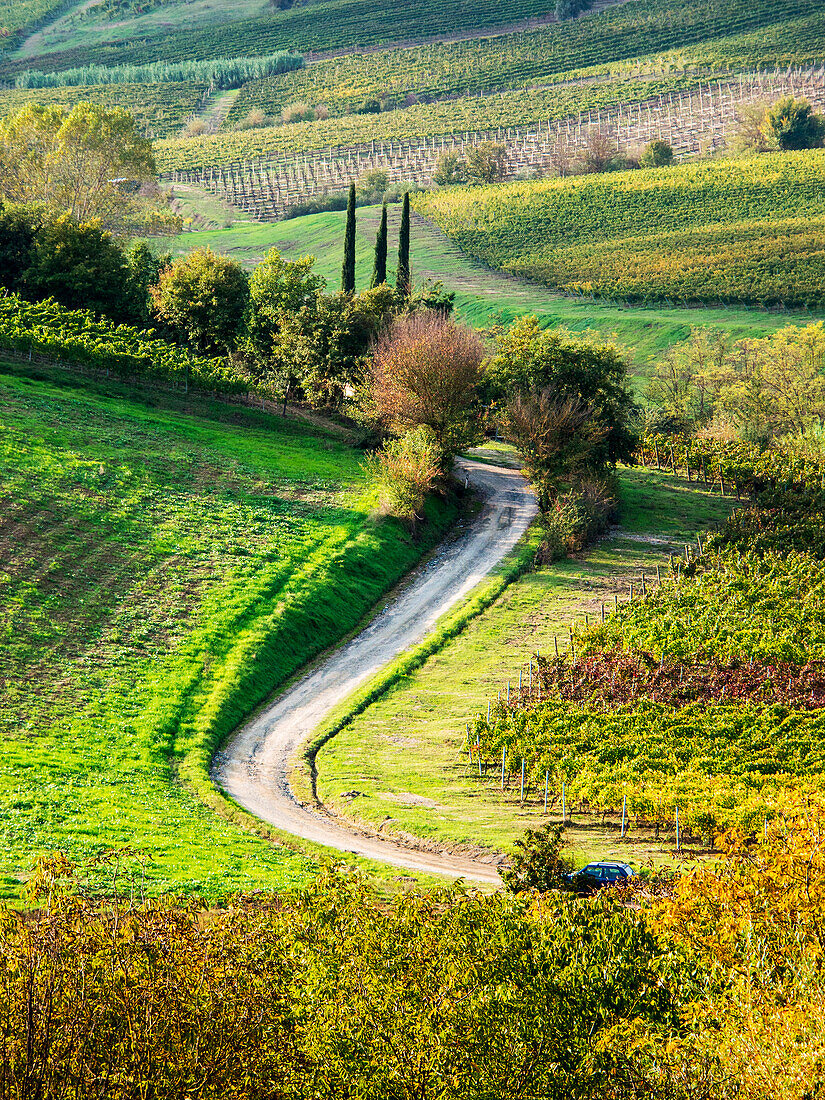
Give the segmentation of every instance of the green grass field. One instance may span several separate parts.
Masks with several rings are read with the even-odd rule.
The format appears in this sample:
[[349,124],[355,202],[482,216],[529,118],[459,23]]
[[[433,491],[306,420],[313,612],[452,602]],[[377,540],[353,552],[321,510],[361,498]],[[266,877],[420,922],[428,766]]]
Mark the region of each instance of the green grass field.
[[2,501],[0,536],[0,896],[13,895],[37,855],[57,848],[81,858],[112,846],[128,845],[148,852],[151,888],[212,892],[293,884],[307,874],[308,860],[248,833],[213,812],[219,801],[206,775],[211,751],[257,703],[309,659],[348,631],[416,560],[455,513],[451,506],[434,507],[429,532],[416,543],[401,525],[374,517],[374,497],[361,468],[362,455],[339,439],[299,422],[216,402],[101,388],[65,375],[32,377],[5,363],[0,374]]
[[[695,326],[711,326],[727,330],[734,338],[764,336],[790,323],[809,324],[812,315],[806,311],[773,312],[740,308],[686,308],[642,305],[624,306],[604,301],[561,296],[533,283],[495,271],[470,258],[425,219],[414,220],[411,245],[413,280],[439,280],[456,293],[456,314],[480,329],[508,323],[521,314],[534,313],[550,326],[563,326],[575,332],[591,331],[602,337],[613,338],[628,351],[642,376],[650,361],[670,346],[687,338]],[[185,233],[172,241],[172,250],[177,256],[205,244],[250,266],[260,261],[270,247],[278,247],[288,259],[307,254],[316,256],[316,269],[327,279],[330,289],[338,289],[343,255],[344,213],[327,213],[271,224],[233,221],[233,213],[213,199],[204,202],[202,193],[176,185],[173,192],[180,197],[180,213],[191,218],[208,219],[216,227]],[[366,207],[357,211],[357,287],[367,287],[372,270],[372,256],[380,208]],[[391,206],[390,264],[394,262],[400,206]],[[158,247],[169,248],[168,241]]]
[[[519,775],[509,775],[503,795],[498,774],[479,779],[462,749],[465,726],[510,679],[518,683],[519,671],[536,651],[553,653],[555,636],[566,649],[569,624],[600,612],[600,603],[627,597],[629,583],[647,569],[648,579],[670,551],[722,519],[734,503],[672,476],[645,471],[622,470],[622,514],[620,531],[582,555],[524,575],[451,643],[328,742],[317,754],[317,789],[320,800],[339,813],[383,830],[410,834],[433,843],[499,850],[508,848],[524,830],[560,818],[559,791],[550,791],[548,817],[544,813],[544,790],[528,790],[524,805],[520,801]],[[625,842],[616,837],[616,823],[577,813],[568,835],[577,862],[598,857],[660,862],[671,859],[668,843],[655,840],[647,830],[633,828]]]

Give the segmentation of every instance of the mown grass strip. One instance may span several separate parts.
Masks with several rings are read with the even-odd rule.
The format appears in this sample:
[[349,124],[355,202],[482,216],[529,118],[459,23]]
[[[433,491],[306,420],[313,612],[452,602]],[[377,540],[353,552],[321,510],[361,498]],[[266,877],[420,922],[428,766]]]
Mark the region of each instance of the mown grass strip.
[[389,664],[362,688],[358,689],[323,725],[303,751],[301,762],[293,773],[293,788],[299,796],[317,801],[316,778],[316,758],[319,750],[390,689],[403,681],[462,632],[470,622],[494,603],[509,585],[515,581],[531,567],[541,536],[539,528],[534,525],[491,577],[483,581],[476,590],[458,610],[451,612],[427,639]]

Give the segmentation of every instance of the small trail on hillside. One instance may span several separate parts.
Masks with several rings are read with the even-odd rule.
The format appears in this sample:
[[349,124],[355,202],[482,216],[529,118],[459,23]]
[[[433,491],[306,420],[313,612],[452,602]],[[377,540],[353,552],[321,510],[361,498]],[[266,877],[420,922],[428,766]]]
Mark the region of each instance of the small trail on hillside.
[[241,89],[233,89],[228,91],[222,90],[217,91],[209,97],[195,118],[206,127],[204,133],[212,135],[219,132],[227,117]]

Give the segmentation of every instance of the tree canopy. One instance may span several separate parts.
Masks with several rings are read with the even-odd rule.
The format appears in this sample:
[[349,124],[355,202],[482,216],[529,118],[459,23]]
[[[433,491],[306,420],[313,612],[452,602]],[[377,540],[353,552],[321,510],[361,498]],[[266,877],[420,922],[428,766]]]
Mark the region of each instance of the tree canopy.
[[137,215],[136,197],[141,187],[156,180],[156,168],[151,143],[139,134],[133,117],[121,108],[106,108],[98,104],[79,103],[70,110],[58,105],[31,104],[0,121],[0,197],[10,202],[39,203],[59,213],[69,213],[79,221],[99,219],[104,227],[120,229]]
[[619,351],[612,345],[576,338],[565,332],[543,330],[535,316],[524,316],[515,321],[498,339],[496,351],[486,366],[484,374],[484,397],[495,407],[501,408],[517,396],[544,394],[554,402],[569,402],[587,408],[587,420],[593,427],[594,439],[590,464],[596,469],[629,458],[635,446],[635,436],[631,427],[634,406],[627,379],[627,364]]

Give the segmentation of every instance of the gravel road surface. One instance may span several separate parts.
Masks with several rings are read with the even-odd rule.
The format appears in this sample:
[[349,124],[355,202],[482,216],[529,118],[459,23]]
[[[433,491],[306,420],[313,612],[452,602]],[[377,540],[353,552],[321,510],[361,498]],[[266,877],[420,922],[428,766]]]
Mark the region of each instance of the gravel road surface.
[[484,503],[478,515],[412,575],[379,615],[358,635],[318,663],[306,675],[272,700],[242,728],[213,760],[212,779],[245,809],[280,829],[310,841],[417,872],[498,884],[500,880],[494,864],[453,853],[416,849],[382,836],[358,831],[324,813],[302,805],[293,797],[288,780],[290,762],[327,716],[345,698],[399,654],[425,639],[441,616],[461,600],[512,550],[537,513],[535,498],[520,472],[465,459],[458,464]]

